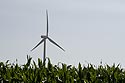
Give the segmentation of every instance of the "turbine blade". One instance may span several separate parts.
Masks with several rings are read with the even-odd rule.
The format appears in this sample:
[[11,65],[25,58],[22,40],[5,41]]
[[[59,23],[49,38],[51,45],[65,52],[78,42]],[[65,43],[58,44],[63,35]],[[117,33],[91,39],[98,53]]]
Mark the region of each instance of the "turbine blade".
[[31,51],[32,51],[42,43],[45,39],[45,38],[41,40]]
[[64,49],[51,39],[48,37],[49,41],[51,42],[64,51],[66,51]]
[[48,37],[48,26],[49,28],[48,21],[48,11],[46,9],[46,13],[47,25],[47,30],[46,34]]

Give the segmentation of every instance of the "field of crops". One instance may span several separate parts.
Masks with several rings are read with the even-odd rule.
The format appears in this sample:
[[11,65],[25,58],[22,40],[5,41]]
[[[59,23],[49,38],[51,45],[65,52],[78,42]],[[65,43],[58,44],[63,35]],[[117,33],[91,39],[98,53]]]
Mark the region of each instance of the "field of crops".
[[9,61],[4,62],[0,62],[0,83],[125,83],[125,73],[124,69],[120,68],[120,66],[115,64],[111,66],[106,65],[104,66],[100,65],[96,67],[94,65],[90,64],[87,65],[89,66],[83,66],[83,65],[79,63],[77,68],[71,65],[67,65],[63,63],[58,63],[57,65],[53,65],[48,57],[45,64],[43,64],[41,59],[38,58],[38,63],[35,63],[32,59],[31,57],[27,56],[27,63],[23,65],[19,66],[18,63],[9,63]]

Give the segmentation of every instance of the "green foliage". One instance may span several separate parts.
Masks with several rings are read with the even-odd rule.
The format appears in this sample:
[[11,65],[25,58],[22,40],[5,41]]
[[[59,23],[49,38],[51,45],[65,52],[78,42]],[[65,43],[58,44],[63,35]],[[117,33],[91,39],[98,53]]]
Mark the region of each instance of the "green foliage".
[[18,65],[18,63],[12,64],[9,63],[9,61],[8,59],[5,63],[1,62],[0,63],[0,83],[125,83],[125,72],[122,68],[121,69],[119,64],[117,65],[113,64],[112,66],[106,65],[104,66],[100,65],[97,67],[91,64],[88,64],[88,66],[83,66],[79,63],[77,68],[71,65],[67,65],[63,63],[59,63],[58,65],[52,65],[52,64],[49,58],[46,58],[45,64],[43,64],[42,60],[38,58],[38,63],[35,63],[35,61],[32,61],[32,58],[28,56],[27,57],[27,63],[21,66]]

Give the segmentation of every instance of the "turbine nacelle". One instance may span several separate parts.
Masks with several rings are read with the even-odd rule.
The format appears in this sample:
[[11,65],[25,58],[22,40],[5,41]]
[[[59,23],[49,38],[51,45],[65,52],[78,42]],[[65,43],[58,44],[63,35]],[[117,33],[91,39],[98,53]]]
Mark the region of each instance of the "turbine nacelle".
[[43,35],[41,35],[41,38],[47,38],[47,36]]

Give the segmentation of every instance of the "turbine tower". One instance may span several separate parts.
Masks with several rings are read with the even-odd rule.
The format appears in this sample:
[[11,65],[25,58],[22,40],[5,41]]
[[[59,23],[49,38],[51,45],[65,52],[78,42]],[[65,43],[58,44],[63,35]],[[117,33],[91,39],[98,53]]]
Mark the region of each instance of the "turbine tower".
[[30,51],[32,51],[36,48],[41,44],[44,43],[43,58],[43,62],[45,62],[46,54],[46,41],[47,39],[52,43],[58,47],[62,50],[65,51],[65,50],[54,41],[48,36],[48,27],[49,29],[48,20],[48,11],[46,9],[46,13],[47,25],[46,35],[41,35],[42,40]]

